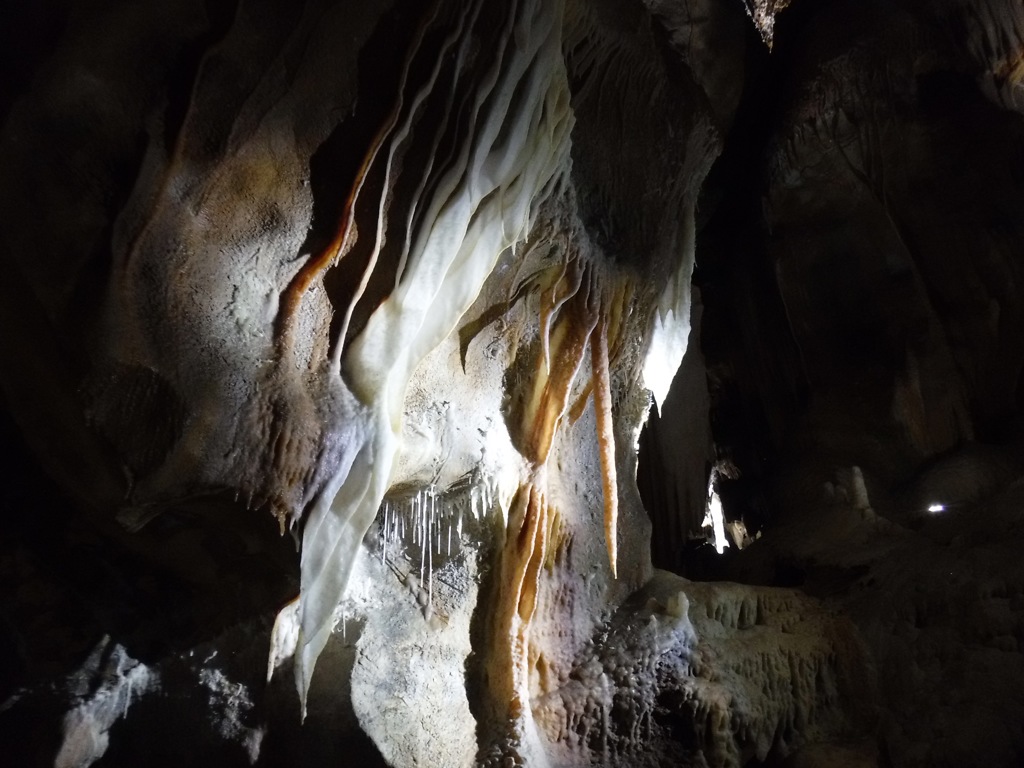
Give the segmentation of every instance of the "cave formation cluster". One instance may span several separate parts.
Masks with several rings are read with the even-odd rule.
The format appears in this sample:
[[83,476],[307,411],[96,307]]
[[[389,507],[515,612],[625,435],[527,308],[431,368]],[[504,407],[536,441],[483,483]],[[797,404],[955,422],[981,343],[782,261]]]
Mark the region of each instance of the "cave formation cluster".
[[5,479],[0,537],[0,742],[18,765],[632,766],[1010,766],[1024,761],[1024,570],[1018,554],[1024,541],[1024,302],[1024,9],[1015,0],[404,0],[186,0],[166,4],[15,2],[0,35],[0,305]]

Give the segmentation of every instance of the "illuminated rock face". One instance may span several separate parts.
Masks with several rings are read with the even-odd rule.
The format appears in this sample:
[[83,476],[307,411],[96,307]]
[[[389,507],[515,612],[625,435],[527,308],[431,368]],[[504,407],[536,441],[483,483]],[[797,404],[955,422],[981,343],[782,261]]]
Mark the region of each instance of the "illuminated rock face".
[[[856,630],[840,612],[793,590],[694,584],[651,568],[650,524],[636,489],[636,446],[652,397],[661,405],[688,343],[699,195],[732,123],[743,83],[744,8],[715,2],[445,2],[370,9],[359,3],[259,1],[228,8],[199,2],[146,11],[118,2],[70,16],[49,57],[7,115],[0,150],[5,275],[1,289],[6,401],[42,462],[93,527],[73,517],[52,544],[84,570],[109,546],[142,608],[79,619],[77,646],[45,673],[62,685],[30,691],[17,711],[47,712],[60,743],[37,742],[43,761],[84,766],[101,757],[134,765],[158,743],[180,765],[180,734],[165,724],[183,716],[196,737],[187,746],[215,762],[357,761],[393,765],[738,765],[782,757],[796,744],[870,730],[874,690],[857,686],[870,672]],[[926,454],[956,438],[911,419],[925,399],[909,366],[898,411]],[[989,98],[1015,107],[1013,57],[993,42],[963,54],[1011,73],[993,84]],[[170,612],[158,600],[163,578],[202,596]],[[798,321],[802,292],[791,288],[792,260],[779,266],[778,288]],[[747,4],[767,39],[785,2]],[[787,189],[772,188],[773,223],[788,221]],[[679,477],[703,476],[699,450],[693,463]]]

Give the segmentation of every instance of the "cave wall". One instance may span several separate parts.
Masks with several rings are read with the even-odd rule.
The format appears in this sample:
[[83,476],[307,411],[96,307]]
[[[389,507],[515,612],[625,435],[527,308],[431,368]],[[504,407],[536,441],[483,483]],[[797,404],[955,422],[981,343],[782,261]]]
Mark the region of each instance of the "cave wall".
[[698,283],[705,303],[702,347],[707,360],[716,450],[737,464],[742,478],[727,482],[726,514],[764,533],[749,549],[720,558],[692,554],[683,567],[703,577],[795,586],[852,617],[876,665],[879,724],[873,765],[1009,765],[1019,762],[1024,740],[1017,697],[1004,687],[1019,684],[1022,574],[1015,554],[1020,548],[1020,242],[1021,144],[1019,7],[1003,3],[804,3],[795,3],[774,18],[772,53],[762,55],[721,161],[705,186],[706,220],[698,238]]
[[[805,3],[782,14],[774,26],[775,46],[749,99],[734,159],[721,163],[722,185],[733,185],[725,205],[707,193],[713,212],[703,233],[707,267],[697,272],[710,309],[704,337],[714,391],[725,396],[717,406],[720,443],[735,446],[747,467],[769,464],[780,454],[799,452],[808,462],[865,463],[870,482],[886,492],[908,481],[925,462],[966,442],[1013,443],[1019,430],[1021,371],[1018,243],[1022,236],[1015,213],[1020,204],[1020,118],[1012,96],[1019,91],[1005,62],[1013,60],[1017,9],[1001,4],[889,4]],[[736,421],[753,426],[737,438]],[[735,233],[739,219],[755,224]]]
[[[1022,576],[1014,565],[1022,347],[1018,254],[1021,232],[1021,9],[1009,2],[705,2],[578,2],[377,7],[331,1],[187,3],[155,9],[116,1],[23,8],[23,41],[8,26],[0,144],[4,442],[21,460],[5,490],[2,731],[23,764],[313,764],[354,758],[367,765],[647,765],[850,764],[863,765],[1009,764],[1023,752],[1012,683],[1020,678]],[[689,538],[703,519],[708,469],[716,460],[731,468],[718,485],[729,517],[764,539],[718,559]],[[991,496],[1006,490],[983,523],[961,516],[921,528],[920,509],[937,486],[965,505]],[[939,706],[917,701],[947,680],[951,695]],[[719,577],[755,584],[697,584],[652,566],[698,578]],[[943,463],[982,465],[989,481]],[[994,546],[977,531],[988,526],[1007,535]],[[659,416],[641,436],[653,397]]]

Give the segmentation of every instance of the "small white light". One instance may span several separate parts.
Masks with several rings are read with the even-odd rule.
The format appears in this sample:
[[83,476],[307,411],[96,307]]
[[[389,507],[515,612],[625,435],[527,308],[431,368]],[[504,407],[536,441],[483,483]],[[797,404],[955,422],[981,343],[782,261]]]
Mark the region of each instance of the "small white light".
[[939,513],[945,511],[946,508],[944,504],[938,503],[934,503],[928,506],[928,512],[933,513]]

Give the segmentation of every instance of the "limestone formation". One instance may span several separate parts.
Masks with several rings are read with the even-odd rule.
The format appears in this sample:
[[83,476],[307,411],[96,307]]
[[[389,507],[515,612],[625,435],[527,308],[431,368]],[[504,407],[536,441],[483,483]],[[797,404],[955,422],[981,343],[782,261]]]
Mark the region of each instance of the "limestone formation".
[[[1024,751],[1013,681],[1021,681],[1022,577],[1010,554],[1019,538],[1017,415],[1022,404],[1021,217],[1021,9],[1008,0],[731,2],[656,0],[441,0],[372,4],[343,0],[191,0],[161,4],[103,0],[22,7],[6,26],[0,112],[0,298],[4,443],[13,459],[0,538],[0,741],[17,765],[87,765],[694,766],[1012,764]],[[1006,669],[989,710],[962,666],[978,668],[982,687]],[[934,740],[925,723],[952,729],[960,706],[965,731]]]

